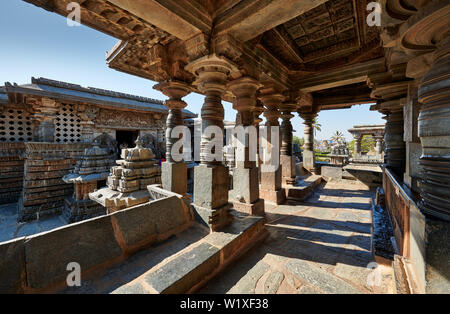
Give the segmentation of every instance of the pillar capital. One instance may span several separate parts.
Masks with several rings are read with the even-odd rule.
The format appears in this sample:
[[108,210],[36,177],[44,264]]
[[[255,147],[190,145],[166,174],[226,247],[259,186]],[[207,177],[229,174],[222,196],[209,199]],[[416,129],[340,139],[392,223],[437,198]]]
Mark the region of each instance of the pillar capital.
[[204,56],[188,64],[185,69],[193,74],[198,78],[194,84],[196,84],[199,91],[206,94],[211,94],[213,93],[221,97],[226,90],[226,85],[228,77],[231,73],[239,71],[238,70],[237,66],[224,57],[213,55]]
[[247,126],[253,124],[254,120],[254,115],[253,111],[257,103],[256,96],[257,89],[262,86],[259,82],[254,79],[250,77],[242,77],[232,81],[227,85],[228,89],[232,92],[235,97],[233,101],[233,108],[239,112],[240,118],[240,124]]
[[165,103],[166,107],[170,109],[183,109],[188,105],[181,99],[190,93],[191,88],[187,83],[180,81],[174,80],[170,80],[172,81],[168,81],[157,83],[153,88],[161,92],[169,98]]

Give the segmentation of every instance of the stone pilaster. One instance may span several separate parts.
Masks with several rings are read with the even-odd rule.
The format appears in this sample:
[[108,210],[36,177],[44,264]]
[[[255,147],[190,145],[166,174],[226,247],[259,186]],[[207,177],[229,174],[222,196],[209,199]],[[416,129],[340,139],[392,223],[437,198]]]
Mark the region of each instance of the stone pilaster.
[[280,153],[280,136],[278,136],[278,145],[276,145],[275,138],[272,138],[272,129],[275,128],[279,130],[279,124],[278,120],[280,116],[279,108],[285,97],[280,94],[270,94],[260,97],[260,99],[266,108],[264,114],[266,118],[266,146],[265,148],[266,154],[270,154],[270,158],[264,158],[261,173],[261,186],[260,193],[262,198],[267,202],[278,204],[280,204],[284,202],[286,198],[284,189],[282,187],[282,170],[279,163]]
[[291,185],[295,184],[296,174],[296,165],[295,158],[292,153],[293,131],[291,120],[294,116],[292,113],[297,107],[296,103],[287,102],[282,104],[281,109],[282,115],[281,113],[282,121],[281,128],[282,138],[281,151],[280,162],[282,169],[282,180],[283,184]]
[[[237,141],[245,141],[239,144],[244,147],[243,155],[237,148],[235,158],[235,167],[233,171],[233,190],[230,194],[230,199],[232,200],[234,209],[240,211],[253,215],[264,215],[264,200],[259,198],[259,190],[258,169],[256,165],[255,156],[250,156],[250,140],[256,140],[250,138],[250,131],[244,137],[237,135]],[[257,81],[249,77],[243,77],[231,82],[228,86],[229,90],[234,94],[235,98],[233,104],[233,108],[238,111],[236,122],[237,129],[244,128],[253,127],[254,121],[254,111],[256,104],[256,92],[260,85]]]
[[440,218],[445,220],[450,221],[450,82],[448,77],[450,70],[450,37],[446,37],[439,45],[434,55],[434,61],[432,66],[422,79],[419,86],[418,95],[421,106],[418,122],[419,135],[421,140],[422,148],[422,155],[420,158],[420,164],[423,168],[422,180],[420,182],[420,192],[422,199],[419,205],[423,212]]
[[[179,137],[172,137],[172,133],[175,128],[184,125],[182,110],[188,105],[181,99],[184,97],[190,92],[189,86],[183,82],[173,80],[156,84],[154,88],[160,91],[170,99],[165,102],[165,104],[169,109],[169,113],[167,117],[166,126],[166,161],[162,165],[162,172],[161,179],[163,188],[178,194],[185,195],[187,192],[187,165],[172,154],[173,145],[181,138]],[[175,153],[183,154],[183,146],[181,146],[179,151]]]
[[[231,72],[236,70],[235,66],[226,58],[213,55],[209,55],[196,60],[189,64],[186,69],[196,75],[197,79],[196,83],[198,88],[205,96],[205,101],[201,110],[202,126],[202,131],[200,161],[200,165],[195,168],[194,173],[194,194],[193,205],[197,213],[205,223],[209,226],[212,231],[218,231],[233,221],[230,211],[232,205],[228,202],[229,174],[228,168],[223,165],[221,160],[214,159],[214,156],[223,156],[222,148],[223,150],[224,110],[221,101],[222,96],[226,90],[226,86],[228,77]],[[209,134],[205,132],[210,126],[215,126],[217,131],[222,131],[222,134]]]
[[33,119],[35,126],[35,141],[40,142],[46,142],[53,143],[55,139],[55,124],[54,120],[58,112],[58,106],[56,102],[52,99],[42,98],[41,103],[38,105],[33,106],[35,111]]
[[301,117],[304,121],[305,126],[304,131],[304,135],[303,158],[303,168],[313,173],[317,172],[316,171],[315,163],[314,142],[314,129],[313,124],[314,120],[317,116],[317,113],[311,112],[313,113],[299,113]]

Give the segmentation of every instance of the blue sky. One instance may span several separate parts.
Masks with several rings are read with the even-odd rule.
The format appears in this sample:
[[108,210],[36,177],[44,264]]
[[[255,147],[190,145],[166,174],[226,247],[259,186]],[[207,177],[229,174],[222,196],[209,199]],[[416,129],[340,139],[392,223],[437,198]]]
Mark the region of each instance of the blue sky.
[[[164,95],[152,89],[154,82],[116,71],[108,68],[105,61],[106,52],[114,46],[118,40],[88,27],[68,27],[65,18],[36,7],[21,0],[0,0],[0,26],[2,30],[0,50],[0,85],[7,81],[22,84],[29,83],[32,77],[43,77],[78,84],[160,99],[167,99]],[[369,111],[369,105],[360,105],[344,110],[320,111],[318,119],[323,131],[317,133],[317,139],[327,139],[337,130],[343,132],[347,139],[351,140],[351,135],[346,131],[354,125],[365,124],[382,124],[381,113]],[[191,94],[183,99],[188,103],[187,109],[199,114],[203,101],[203,95]],[[302,119],[297,116],[291,120],[297,136],[303,137],[303,129]],[[231,104],[224,102],[225,114],[225,119],[234,121],[236,113]]]

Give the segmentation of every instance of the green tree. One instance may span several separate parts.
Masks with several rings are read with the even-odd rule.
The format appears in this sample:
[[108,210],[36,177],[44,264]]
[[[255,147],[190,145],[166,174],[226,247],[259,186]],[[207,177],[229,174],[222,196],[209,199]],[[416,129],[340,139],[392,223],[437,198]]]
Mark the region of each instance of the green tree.
[[296,137],[298,136],[293,136],[293,144],[298,144],[301,148],[304,144],[304,139],[302,138]]
[[[361,152],[369,152],[373,150],[375,146],[375,141],[372,135],[364,135],[361,141]],[[348,148],[353,154],[354,152],[354,148],[355,140],[352,140],[352,141],[348,143]]]
[[344,139],[344,134],[342,132],[338,131],[337,131],[332,135],[331,140],[334,142],[338,142],[336,143],[343,141]]

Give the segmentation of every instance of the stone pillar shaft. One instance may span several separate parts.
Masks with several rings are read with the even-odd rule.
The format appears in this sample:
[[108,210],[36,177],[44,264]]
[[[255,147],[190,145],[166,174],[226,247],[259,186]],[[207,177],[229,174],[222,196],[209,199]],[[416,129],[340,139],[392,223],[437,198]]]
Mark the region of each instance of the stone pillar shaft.
[[[264,113],[266,120],[265,130],[266,134],[266,147],[264,147],[266,154],[270,152],[270,161],[267,157],[263,162],[261,173],[261,188],[260,192],[262,197],[267,202],[278,204],[285,202],[285,192],[282,186],[282,170],[280,166],[280,147],[279,147],[281,138],[280,133],[278,137],[278,147],[276,147],[276,142],[274,138],[272,138],[272,128],[276,128],[279,132],[279,124],[278,120],[280,116],[279,108],[285,97],[280,94],[272,94],[268,95],[265,95],[260,98],[266,109]],[[272,154],[278,154],[276,156]]]
[[304,135],[303,158],[303,167],[309,171],[315,173],[315,164],[314,141],[314,128],[313,126],[314,118],[317,117],[317,113],[302,113],[300,114],[304,121],[305,126],[304,131]]
[[403,122],[403,113],[402,106],[399,108],[394,108],[383,118],[386,119],[385,138],[384,138],[386,145],[386,156],[385,158],[387,167],[392,168],[397,174],[402,176],[405,169],[405,151],[406,153],[405,143],[403,140],[403,133],[404,129]]
[[[198,77],[196,83],[198,88],[205,96],[205,100],[201,112],[202,123],[201,154],[200,153],[201,164],[194,169],[194,197],[193,204],[194,208],[205,224],[209,226],[211,231],[218,231],[233,221],[230,210],[232,205],[228,202],[229,174],[228,168],[223,165],[222,160],[216,160],[212,158],[214,155],[223,157],[223,152],[224,110],[221,102],[221,98],[225,91],[228,77],[231,72],[237,71],[237,68],[226,58],[215,55],[209,55],[196,60],[189,64],[186,69]],[[216,131],[221,131],[223,134],[208,134],[205,132],[209,126],[217,126]],[[216,152],[216,149],[221,150]],[[215,146],[209,144],[216,144]]]
[[[170,98],[164,104],[169,108],[169,112],[166,123],[166,161],[162,165],[162,173],[161,177],[162,187],[167,190],[183,195],[187,194],[187,165],[178,159],[183,155],[183,145],[178,152],[172,152],[173,145],[180,139],[181,135],[178,137],[172,137],[172,133],[175,128],[180,126],[184,126],[183,119],[182,109],[188,105],[181,99],[189,93],[189,86],[182,82],[173,80],[157,84],[154,88],[160,91]],[[177,158],[175,158],[174,153],[178,154]]]
[[[240,150],[236,149],[235,161],[236,166],[233,171],[233,190],[230,194],[230,199],[232,200],[234,209],[240,211],[253,215],[264,215],[264,201],[259,198],[259,192],[258,169],[254,160],[256,156],[252,156],[253,162],[249,156],[250,133],[245,134],[244,143],[239,144],[245,146],[243,157]],[[234,109],[238,110],[236,123],[237,131],[241,127],[246,128],[254,124],[254,111],[256,104],[256,92],[259,87],[259,83],[250,77],[243,77],[233,81],[227,86],[235,96],[233,104]],[[242,135],[237,136],[236,141],[242,140]]]
[[297,107],[296,103],[287,102],[282,104],[282,109],[281,107],[282,115],[282,123],[281,127],[282,139],[281,151],[280,162],[282,169],[282,178],[283,184],[291,185],[295,184],[296,174],[296,164],[295,157],[293,157],[292,145],[293,139],[293,129],[292,125],[291,120],[294,116],[291,114]]

